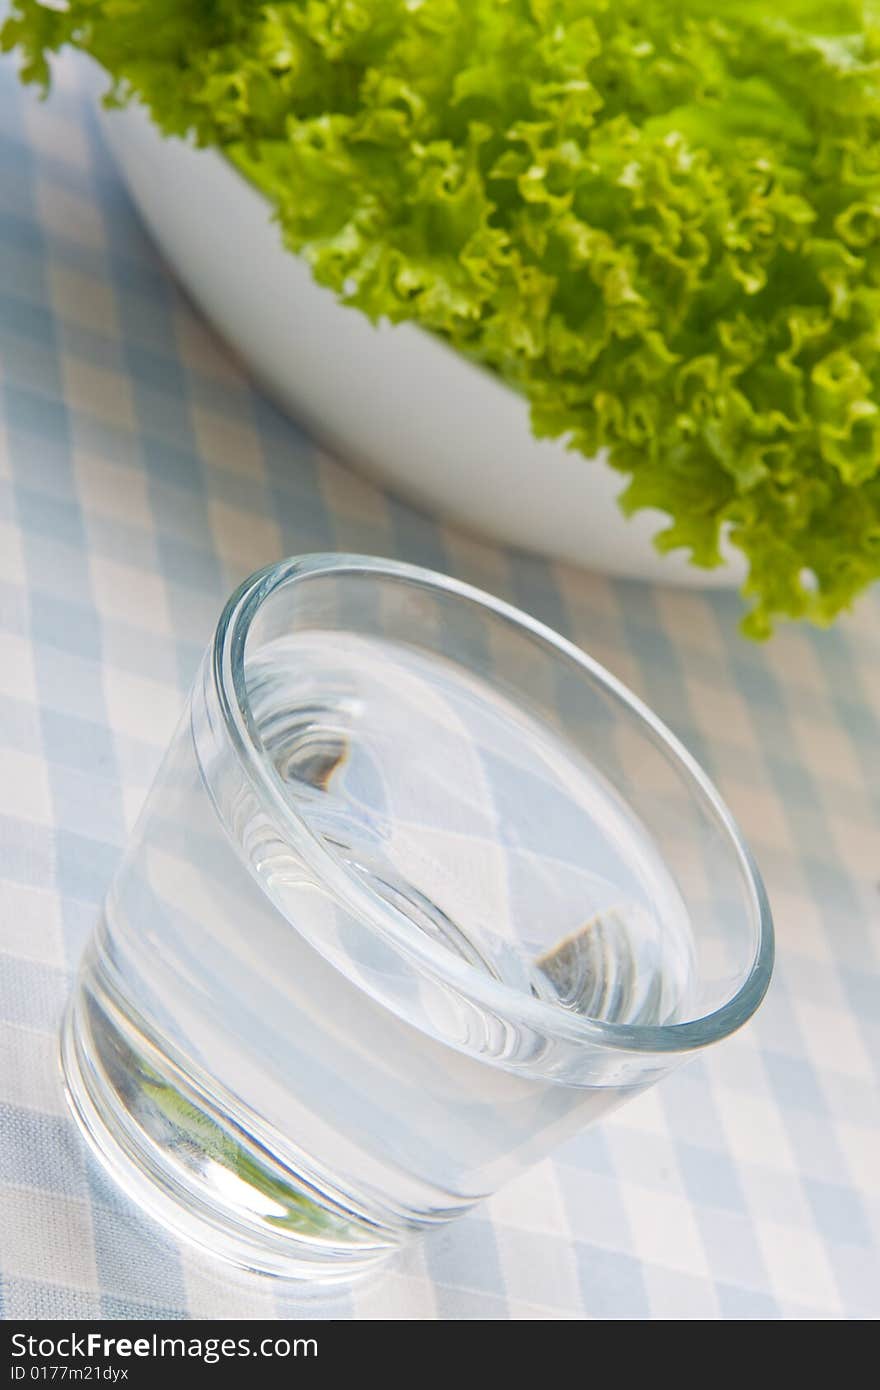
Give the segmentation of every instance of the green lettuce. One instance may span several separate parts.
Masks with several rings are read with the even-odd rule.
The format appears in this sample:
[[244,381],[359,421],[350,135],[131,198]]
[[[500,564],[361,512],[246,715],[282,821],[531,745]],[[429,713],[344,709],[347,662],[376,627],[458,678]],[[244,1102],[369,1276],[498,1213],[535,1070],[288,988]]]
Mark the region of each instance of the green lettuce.
[[221,148],[272,199],[287,245],[308,259],[318,280],[374,319],[412,320],[498,373],[529,400],[535,434],[563,438],[589,457],[602,449],[628,479],[623,508],[657,507],[670,519],[656,539],[661,550],[683,547],[698,566],[718,565],[723,535],[748,558],[746,631],[764,637],[779,615],[828,622],[880,573],[880,9],[875,0],[427,0],[69,0],[63,11],[32,0],[15,0],[1,42],[21,55],[24,79],[49,84],[48,54],[69,43],[91,54],[111,76],[110,104],[142,99],[163,132]]

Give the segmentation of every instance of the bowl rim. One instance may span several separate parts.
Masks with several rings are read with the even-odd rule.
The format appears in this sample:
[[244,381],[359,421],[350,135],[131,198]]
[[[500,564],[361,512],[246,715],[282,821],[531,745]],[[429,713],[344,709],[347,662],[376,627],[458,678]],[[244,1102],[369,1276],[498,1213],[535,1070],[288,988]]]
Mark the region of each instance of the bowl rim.
[[[292,557],[268,566],[246,578],[229,599],[218,623],[211,650],[212,681],[225,728],[249,785],[274,825],[280,827],[316,876],[349,911],[404,956],[469,998],[559,1040],[648,1055],[686,1052],[709,1045],[741,1027],[757,1009],[769,986],[774,960],[774,932],[770,906],[759,869],[733,817],[714,785],[687,749],[638,696],[580,648],[538,620],[493,595],[444,574],[397,560],[346,553],[317,553]],[[246,643],[253,621],[267,599],[280,588],[319,574],[368,573],[445,593],[492,612],[575,665],[626,709],[674,758],[727,837],[748,890],[756,941],[753,957],[734,994],[719,1007],[698,1018],[661,1025],[617,1024],[563,1011],[535,996],[529,996],[482,972],[422,934],[414,933],[405,914],[380,897],[333,852],[291,804],[266,757],[249,705],[244,664]]]

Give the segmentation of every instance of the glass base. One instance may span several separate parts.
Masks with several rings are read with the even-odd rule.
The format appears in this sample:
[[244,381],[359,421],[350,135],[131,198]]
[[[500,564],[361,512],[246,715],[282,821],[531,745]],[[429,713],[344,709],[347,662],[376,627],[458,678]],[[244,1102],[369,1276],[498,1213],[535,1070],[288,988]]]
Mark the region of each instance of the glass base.
[[67,1098],[74,1116],[96,1157],[125,1193],[173,1233],[208,1252],[249,1271],[321,1285],[349,1283],[375,1270],[396,1253],[405,1232],[385,1227],[347,1209],[337,1194],[328,1193],[315,1178],[283,1165],[205,1094],[198,1091],[100,988],[95,972],[83,970],[65,1015],[61,1038],[61,1060]]

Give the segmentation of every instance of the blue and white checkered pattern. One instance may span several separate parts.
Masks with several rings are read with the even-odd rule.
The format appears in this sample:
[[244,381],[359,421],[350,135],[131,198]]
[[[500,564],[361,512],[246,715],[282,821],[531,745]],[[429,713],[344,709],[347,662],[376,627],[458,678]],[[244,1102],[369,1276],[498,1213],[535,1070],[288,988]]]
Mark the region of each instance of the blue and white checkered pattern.
[[[100,144],[74,66],[62,64],[48,105],[19,89],[10,59],[0,66],[0,1297],[4,1317],[285,1317],[296,1311],[363,1318],[856,1318],[880,1314],[880,593],[826,634],[792,627],[760,649],[737,636],[738,599],[609,581],[506,552],[444,529],[385,496],[325,455],[260,395],[181,294],[146,237]],[[751,1025],[540,1165],[476,1213],[419,1245],[375,1284],[307,1303],[279,1284],[233,1274],[174,1244],[96,1171],[64,1111],[56,1054],[56,1026],[75,962],[223,600],[245,573],[284,554],[327,549],[385,553],[450,572],[506,597],[572,637],[641,694],[690,746],[722,789],[759,858],[775,911],[780,959],[769,999]]]

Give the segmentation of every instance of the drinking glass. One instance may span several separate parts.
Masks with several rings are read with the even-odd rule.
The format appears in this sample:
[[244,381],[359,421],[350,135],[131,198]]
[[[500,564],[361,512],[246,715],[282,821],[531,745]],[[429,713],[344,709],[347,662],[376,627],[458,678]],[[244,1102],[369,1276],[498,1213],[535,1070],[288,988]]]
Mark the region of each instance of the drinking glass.
[[388,1257],[411,1235],[456,1217],[565,1139],[745,1023],[765,995],[773,963],[772,922],[758,870],[720,797],[688,752],[639,700],[570,642],[503,602],[444,576],[384,559],[333,554],[293,558],[254,574],[228,601],[82,962],[63,1028],[62,1059],[69,1102],[92,1147],[128,1193],[175,1232],[243,1267],[302,1280],[347,1281]]

